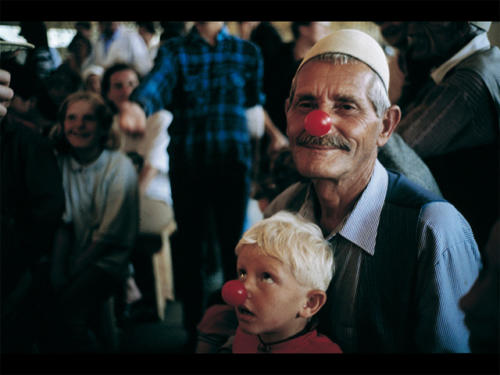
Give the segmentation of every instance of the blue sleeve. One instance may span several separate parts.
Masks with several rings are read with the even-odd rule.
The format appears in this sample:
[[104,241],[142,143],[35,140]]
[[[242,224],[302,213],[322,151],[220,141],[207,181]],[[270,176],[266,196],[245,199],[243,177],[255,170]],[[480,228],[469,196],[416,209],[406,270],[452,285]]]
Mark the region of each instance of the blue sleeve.
[[252,43],[250,43],[253,48],[255,52],[254,55],[255,57],[253,61],[254,65],[250,71],[251,73],[247,81],[246,90],[246,107],[248,108],[252,107],[256,105],[263,105],[265,101],[265,96],[263,92],[263,81],[264,69],[262,56],[260,50],[257,46]]
[[153,67],[149,73],[145,76],[139,85],[130,96],[130,100],[139,103],[145,111],[146,117],[160,110],[165,109],[172,99],[172,92],[177,81],[176,68],[176,57],[167,41],[159,50]]
[[436,202],[426,205],[422,210],[419,223],[418,234],[419,265],[417,279],[417,288],[416,292],[417,304],[416,343],[420,352],[462,353],[470,352],[468,343],[469,333],[464,322],[464,314],[459,307],[459,299],[468,292],[478,276],[480,267],[480,254],[469,225],[462,215],[450,204],[446,202]]

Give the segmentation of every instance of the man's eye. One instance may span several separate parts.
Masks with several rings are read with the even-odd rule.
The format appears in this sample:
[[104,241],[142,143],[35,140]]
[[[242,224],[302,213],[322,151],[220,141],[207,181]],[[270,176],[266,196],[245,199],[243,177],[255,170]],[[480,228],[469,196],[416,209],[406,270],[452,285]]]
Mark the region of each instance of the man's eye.
[[341,103],[343,104],[339,104],[338,107],[339,108],[342,110],[348,111],[353,110],[356,108],[352,105],[347,103]]
[[241,280],[245,280],[246,278],[246,271],[244,270],[239,270],[238,273],[238,279]]
[[265,271],[262,275],[262,280],[267,283],[274,283],[274,279],[273,279],[272,275],[266,272]]

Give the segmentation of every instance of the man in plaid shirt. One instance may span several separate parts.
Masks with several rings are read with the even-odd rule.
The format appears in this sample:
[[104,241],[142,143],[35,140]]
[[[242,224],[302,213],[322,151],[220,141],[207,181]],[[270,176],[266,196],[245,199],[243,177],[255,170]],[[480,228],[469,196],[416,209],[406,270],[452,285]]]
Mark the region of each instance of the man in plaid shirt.
[[179,228],[173,243],[173,257],[177,291],[184,305],[185,323],[189,335],[194,339],[196,326],[205,307],[207,296],[207,268],[217,263],[213,252],[207,252],[219,246],[225,281],[234,278],[236,269],[234,249],[242,232],[250,189],[251,147],[245,112],[249,108],[262,105],[264,101],[262,90],[263,66],[260,52],[254,44],[230,35],[223,22],[197,22],[187,36],[168,40],[159,50],[153,69],[144,79],[121,109],[120,126],[139,132],[145,127],[143,110],[147,116],[163,108],[172,112],[174,117],[169,129],[171,139],[168,149],[170,160],[170,175],[175,216]]

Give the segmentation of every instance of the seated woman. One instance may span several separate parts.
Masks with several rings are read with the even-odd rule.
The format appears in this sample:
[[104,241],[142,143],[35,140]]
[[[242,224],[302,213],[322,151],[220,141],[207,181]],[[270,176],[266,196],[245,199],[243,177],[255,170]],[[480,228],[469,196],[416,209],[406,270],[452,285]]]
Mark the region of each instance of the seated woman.
[[62,225],[57,232],[53,256],[52,279],[56,294],[56,310],[53,315],[56,331],[55,351],[87,352],[100,351],[99,343],[95,336],[89,333],[90,322],[93,316],[112,295],[127,276],[130,253],[134,245],[138,228],[138,186],[136,170],[128,157],[116,149],[116,139],[111,131],[112,115],[108,107],[100,96],[90,92],[78,92],[66,98],[59,113],[59,124],[52,134],[62,175],[66,199],[66,206]]
[[[116,115],[112,127],[120,136],[120,149],[131,157],[139,172],[140,212],[140,236],[132,259],[135,270],[135,277],[142,294],[142,302],[134,305],[138,310],[142,309],[149,316],[163,318],[165,299],[173,299],[173,277],[169,241],[169,237],[175,228],[169,179],[168,174],[168,159],[167,148],[169,141],[167,129],[172,120],[172,114],[165,110],[160,110],[147,118],[145,132],[140,134],[121,129]],[[139,85],[139,75],[129,64],[119,63],[108,68],[104,73],[102,79],[102,95],[113,110],[117,111],[124,102],[128,100],[132,92]],[[151,254],[156,271],[155,280],[151,277]],[[150,312],[147,306],[156,304],[157,312]],[[127,300],[133,302],[135,298],[127,298]]]

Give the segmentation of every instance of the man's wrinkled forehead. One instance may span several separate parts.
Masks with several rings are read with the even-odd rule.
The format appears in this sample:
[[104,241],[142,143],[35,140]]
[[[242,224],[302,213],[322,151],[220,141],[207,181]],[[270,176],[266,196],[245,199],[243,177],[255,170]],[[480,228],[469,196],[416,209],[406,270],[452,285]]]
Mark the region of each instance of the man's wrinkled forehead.
[[[323,93],[329,96],[333,95],[338,98],[341,97],[348,97],[353,98],[362,96],[360,89],[369,85],[372,79],[376,79],[376,76],[372,69],[365,64],[359,61],[353,61],[343,64],[337,64],[327,60],[318,60],[312,59],[305,64],[300,71],[297,72],[295,79],[294,96],[296,100],[299,96],[303,99],[314,99],[316,95]],[[330,83],[332,78],[338,83],[333,86]],[[356,70],[351,69],[352,65],[357,65]],[[321,68],[319,64],[325,65]]]

